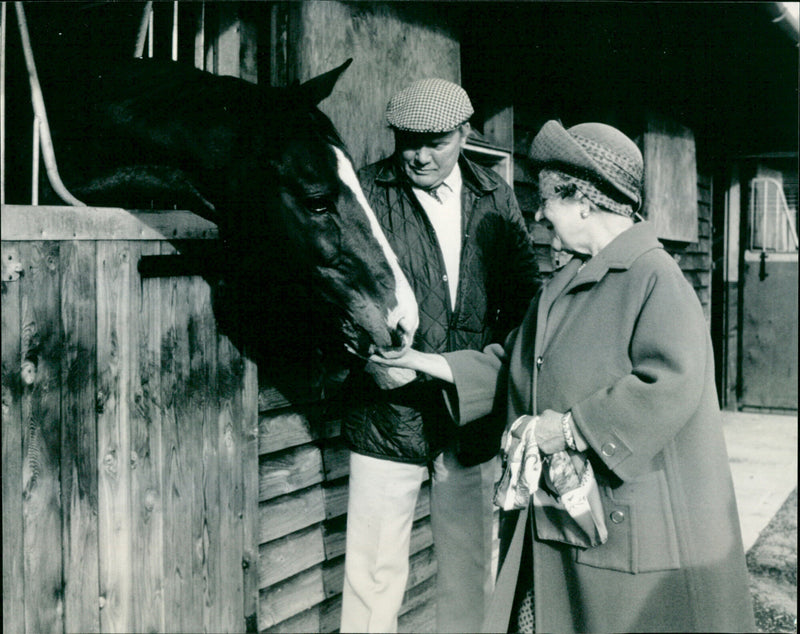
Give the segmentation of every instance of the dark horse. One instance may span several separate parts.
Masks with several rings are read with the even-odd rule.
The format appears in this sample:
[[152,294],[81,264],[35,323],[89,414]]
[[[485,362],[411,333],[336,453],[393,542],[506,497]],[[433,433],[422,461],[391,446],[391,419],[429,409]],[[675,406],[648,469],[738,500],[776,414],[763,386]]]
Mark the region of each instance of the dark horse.
[[268,88],[231,77],[218,76],[169,61],[122,60],[101,68],[95,63],[82,69],[78,64],[52,72],[40,62],[40,77],[62,180],[73,195],[86,204],[141,209],[188,209],[217,223],[224,248],[213,254],[199,254],[212,287],[220,327],[250,354],[289,356],[315,346],[341,351],[347,345],[363,354],[373,350],[389,356],[410,347],[418,321],[415,298],[362,192],[344,146],[329,119],[316,106],[330,91],[350,62],[296,87]]

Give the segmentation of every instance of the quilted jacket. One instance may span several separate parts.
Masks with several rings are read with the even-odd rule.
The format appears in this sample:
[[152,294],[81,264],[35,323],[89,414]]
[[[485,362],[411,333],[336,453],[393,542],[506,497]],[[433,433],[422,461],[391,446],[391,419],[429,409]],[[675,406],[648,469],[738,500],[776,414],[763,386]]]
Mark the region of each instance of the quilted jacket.
[[[505,182],[492,171],[472,163],[462,155],[459,160],[464,185],[462,189],[462,247],[458,288],[454,310],[450,306],[447,277],[443,257],[432,226],[392,156],[358,172],[362,187],[415,293],[420,313],[420,323],[414,342],[415,349],[428,352],[443,352],[464,349],[480,350],[491,342],[502,341],[509,330],[520,322],[538,286],[536,265],[530,238],[513,192]],[[504,421],[491,439],[477,438],[458,430],[445,410],[442,395],[443,384],[428,377],[420,377],[408,385],[392,390],[380,390],[370,376],[359,370],[351,372],[344,392],[349,400],[343,420],[343,436],[352,450],[370,456],[411,463],[427,464],[448,444],[458,440],[465,464],[477,464],[497,454]]]

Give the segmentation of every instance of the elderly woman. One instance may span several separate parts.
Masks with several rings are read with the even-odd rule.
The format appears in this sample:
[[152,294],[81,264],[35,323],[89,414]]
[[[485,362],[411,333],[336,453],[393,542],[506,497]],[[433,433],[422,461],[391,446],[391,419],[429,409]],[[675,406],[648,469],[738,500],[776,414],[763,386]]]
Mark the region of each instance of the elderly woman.
[[[556,121],[547,122],[533,141],[530,157],[538,167],[542,206],[536,217],[553,224],[554,246],[575,255],[537,294],[520,326],[504,345],[432,356],[412,351],[396,362],[455,384],[450,397],[452,414],[461,425],[488,413],[496,402],[506,402],[506,420],[532,422],[535,450],[547,461],[561,451],[583,456],[592,467],[600,499],[595,509],[605,542],[592,546],[563,539],[563,516],[533,502],[527,515],[527,531],[510,628],[537,632],[751,631],[755,629],[737,512],[715,388],[712,346],[699,301],[674,260],[661,246],[650,223],[633,221],[641,200],[643,161],[637,146],[617,129],[600,123],[585,123],[566,129]],[[514,563],[510,553],[502,568]]]

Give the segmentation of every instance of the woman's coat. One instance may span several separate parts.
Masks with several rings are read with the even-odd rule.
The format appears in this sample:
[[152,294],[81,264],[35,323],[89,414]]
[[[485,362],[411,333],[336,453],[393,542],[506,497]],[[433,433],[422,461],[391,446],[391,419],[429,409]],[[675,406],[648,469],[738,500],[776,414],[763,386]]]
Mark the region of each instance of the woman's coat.
[[755,630],[739,523],[715,387],[712,346],[698,298],[675,262],[663,249],[649,223],[639,223],[626,231],[582,267],[576,258],[557,273],[534,300],[522,325],[504,347],[491,345],[484,354],[467,351],[445,354],[454,374],[458,398],[456,414],[462,423],[484,415],[492,406],[499,384],[507,384],[507,421],[546,409],[572,413],[577,427],[590,446],[609,533],[607,544],[584,550],[545,540],[548,520],[537,515],[532,525],[536,632],[749,631]]

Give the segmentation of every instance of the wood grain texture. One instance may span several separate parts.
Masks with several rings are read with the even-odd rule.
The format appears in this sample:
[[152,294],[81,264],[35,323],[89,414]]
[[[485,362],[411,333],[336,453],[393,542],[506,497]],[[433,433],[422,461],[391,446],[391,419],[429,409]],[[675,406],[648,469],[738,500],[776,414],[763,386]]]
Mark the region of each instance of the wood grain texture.
[[[284,581],[273,585],[261,593],[259,608],[259,630],[265,629],[302,613],[320,603],[324,599],[321,564],[295,575]],[[308,615],[312,618],[311,623],[318,625],[318,615],[315,620],[313,615]],[[296,629],[290,631],[318,631],[312,630]],[[302,624],[295,622],[295,626]]]
[[697,168],[694,134],[689,128],[655,115],[649,115],[647,129],[643,136],[643,152],[645,169],[644,180],[644,198],[643,215],[655,224],[659,238],[692,243],[697,240],[698,203]]
[[323,493],[321,485],[315,485],[306,489],[276,498],[260,504],[258,512],[259,520],[259,538],[261,544],[273,540],[310,525],[322,522],[325,518]]
[[41,241],[46,240],[146,240],[181,239],[213,239],[218,237],[218,231],[215,224],[188,211],[139,212],[107,207],[74,207],[11,205],[4,205],[0,221],[0,229],[5,240]]
[[193,578],[193,554],[196,547],[192,532],[193,522],[194,490],[197,480],[194,474],[200,467],[199,453],[193,440],[200,417],[190,397],[189,338],[186,319],[190,309],[191,279],[182,277],[161,279],[162,328],[161,345],[162,444],[164,455],[162,469],[164,516],[164,599],[166,619],[165,627],[169,631],[194,631],[202,629],[202,609]]
[[259,500],[263,501],[323,482],[323,473],[321,451],[316,447],[309,444],[260,457],[259,467]]
[[[24,632],[24,609],[23,515],[23,451],[22,408],[23,386],[20,369],[21,351],[21,326],[20,280],[0,282],[2,305],[2,337],[0,341],[2,357],[2,525],[3,629],[10,632]],[[19,261],[19,244],[3,241],[0,256],[5,260],[11,259]]]
[[97,373],[96,327],[96,248],[94,242],[62,242],[60,252],[61,282],[61,318],[64,334],[61,373],[62,482],[65,603],[64,625],[67,632],[99,632],[98,504],[96,385]]
[[311,527],[259,546],[260,573],[259,582],[262,589],[272,585],[324,561],[324,553],[323,540],[320,526],[316,525]]
[[132,594],[131,489],[131,428],[130,397],[132,364],[131,293],[135,262],[130,243],[101,241],[97,245],[97,300],[98,418],[97,422],[99,475],[98,481],[99,529],[100,620],[101,630],[119,632],[133,630]]
[[[164,631],[166,618],[163,593],[164,565],[164,516],[161,466],[163,459],[161,403],[161,301],[159,280],[141,280],[136,274],[130,277],[131,312],[128,324],[131,330],[130,373],[131,483],[132,620],[134,631]],[[143,242],[132,246],[131,254],[137,263],[140,256],[160,254],[160,244],[156,242]]]
[[20,283],[22,318],[21,348],[23,390],[22,403],[23,447],[23,510],[25,609],[25,627],[28,632],[62,631],[63,627],[62,511],[60,481],[61,457],[60,399],[61,339],[59,304],[59,244],[51,242],[27,243],[20,247],[20,260],[25,267]]
[[[298,80],[304,81],[353,58],[353,63],[337,84],[331,95],[321,103],[321,109],[330,117],[349,149],[357,168],[389,155],[394,147],[393,137],[384,117],[387,103],[394,94],[415,80],[435,76],[460,83],[460,47],[457,38],[438,20],[419,19],[412,22],[399,15],[397,7],[382,3],[317,2],[302,3],[299,35],[293,54],[296,63]],[[425,13],[424,9],[419,9],[419,16]]]

